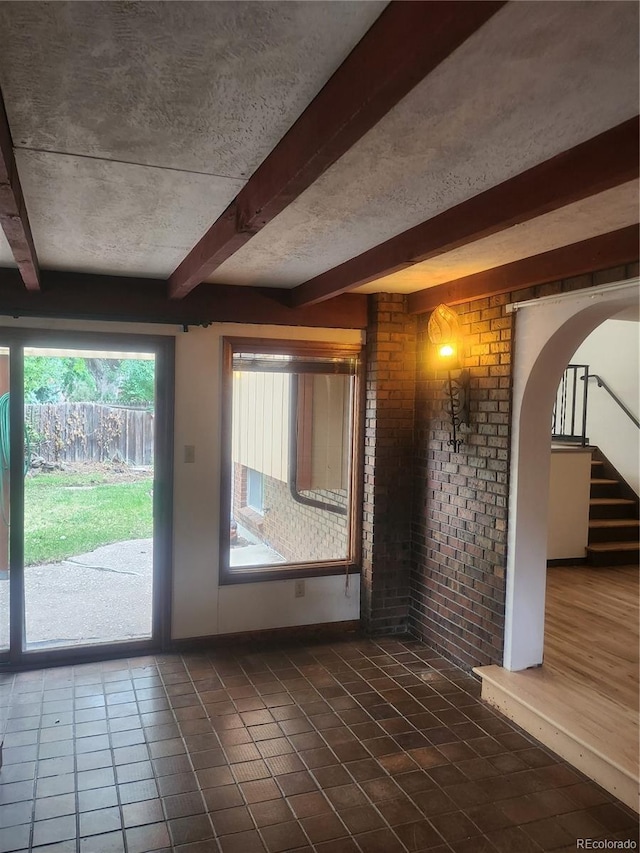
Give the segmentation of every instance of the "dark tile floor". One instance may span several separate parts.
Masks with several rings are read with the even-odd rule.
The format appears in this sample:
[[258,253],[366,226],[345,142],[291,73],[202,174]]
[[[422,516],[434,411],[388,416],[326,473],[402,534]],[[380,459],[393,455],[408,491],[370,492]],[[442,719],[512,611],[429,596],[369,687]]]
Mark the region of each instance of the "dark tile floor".
[[188,853],[314,853],[452,853],[525,853],[543,850],[575,851],[577,838],[638,841],[637,816],[479,701],[479,683],[418,642],[390,639],[230,647],[200,654],[158,656],[0,676],[0,713],[7,719],[0,793],[0,852],[33,850],[50,853],[148,853],[155,850]]

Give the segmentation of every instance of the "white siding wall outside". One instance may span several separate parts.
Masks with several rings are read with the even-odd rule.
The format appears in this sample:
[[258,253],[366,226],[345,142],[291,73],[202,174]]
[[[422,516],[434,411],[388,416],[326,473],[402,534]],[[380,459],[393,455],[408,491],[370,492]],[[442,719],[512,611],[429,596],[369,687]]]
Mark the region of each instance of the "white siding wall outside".
[[288,482],[289,423],[290,376],[286,374],[235,371],[233,378],[233,404],[232,449],[233,461],[284,482]]
[[342,375],[321,375],[313,377],[313,416],[311,461],[312,485],[313,489],[347,489],[349,480],[349,405],[351,377]]
[[[232,448],[233,461],[281,481],[288,482],[290,374],[235,371],[233,377],[233,403]],[[311,445],[308,449],[311,456],[311,489],[347,489],[349,479],[350,415],[351,376],[331,375],[313,375]]]

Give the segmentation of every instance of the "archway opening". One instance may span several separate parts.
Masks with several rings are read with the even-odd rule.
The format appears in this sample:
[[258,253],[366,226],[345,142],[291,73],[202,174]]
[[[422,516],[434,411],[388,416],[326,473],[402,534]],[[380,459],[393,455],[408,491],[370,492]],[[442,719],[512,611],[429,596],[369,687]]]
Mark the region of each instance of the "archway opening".
[[505,627],[504,668],[511,670],[520,670],[541,665],[543,660],[547,547],[547,517],[551,439],[551,415],[557,387],[567,363],[584,339],[605,320],[626,311],[639,309],[638,279],[517,305],[512,422],[511,474]]

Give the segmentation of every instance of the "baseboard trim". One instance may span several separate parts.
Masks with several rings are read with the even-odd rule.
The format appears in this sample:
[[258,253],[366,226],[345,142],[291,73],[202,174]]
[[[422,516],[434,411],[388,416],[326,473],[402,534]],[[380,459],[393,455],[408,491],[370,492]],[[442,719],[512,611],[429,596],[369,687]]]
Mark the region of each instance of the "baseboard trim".
[[361,626],[360,620],[351,620],[346,621],[258,630],[254,631],[202,636],[191,638],[179,638],[168,641],[164,650],[171,652],[197,651],[210,648],[241,645],[258,641],[277,642],[289,642],[334,639],[346,638],[360,632]]

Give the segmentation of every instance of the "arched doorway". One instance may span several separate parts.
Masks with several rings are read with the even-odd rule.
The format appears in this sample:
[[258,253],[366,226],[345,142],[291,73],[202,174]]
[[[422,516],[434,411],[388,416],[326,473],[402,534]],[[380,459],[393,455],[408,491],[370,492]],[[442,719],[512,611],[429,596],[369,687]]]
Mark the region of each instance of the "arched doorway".
[[546,570],[547,508],[551,436],[550,429],[552,407],[560,377],[571,356],[586,337],[603,321],[639,304],[638,278],[615,284],[542,299],[517,305],[513,393],[506,606],[505,621],[504,668],[512,671],[540,665],[543,659]]

